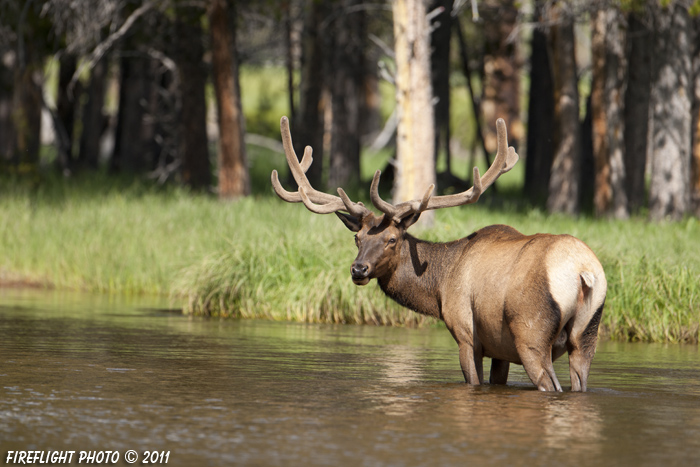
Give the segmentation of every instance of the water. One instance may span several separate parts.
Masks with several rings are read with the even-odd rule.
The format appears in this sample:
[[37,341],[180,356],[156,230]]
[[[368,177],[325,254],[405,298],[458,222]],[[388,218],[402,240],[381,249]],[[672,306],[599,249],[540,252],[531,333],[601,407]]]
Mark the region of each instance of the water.
[[[462,383],[456,346],[446,329],[399,329],[375,327],[193,319],[163,309],[163,304],[51,292],[0,290],[0,455],[5,465],[8,451],[32,450],[119,451],[122,466],[126,452],[134,449],[143,461],[144,451],[168,452],[168,465],[399,465],[695,465],[700,457],[700,354],[697,346],[600,343],[586,393],[543,394],[535,390],[520,367],[512,366],[509,385],[472,387]],[[568,389],[568,366],[564,356],[555,366],[563,386]]]

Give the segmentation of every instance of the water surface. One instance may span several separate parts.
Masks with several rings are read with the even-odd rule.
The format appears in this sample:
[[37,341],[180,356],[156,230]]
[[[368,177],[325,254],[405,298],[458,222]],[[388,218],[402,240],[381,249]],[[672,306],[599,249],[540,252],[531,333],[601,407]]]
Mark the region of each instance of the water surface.
[[[445,329],[419,329],[199,319],[189,318],[165,309],[161,303],[61,293],[0,289],[0,456],[11,450],[98,450],[137,451],[170,451],[168,465],[487,465],[696,465],[700,456],[700,354],[697,346],[600,343],[590,376],[588,393],[547,394],[536,391],[521,368],[512,366],[508,386],[465,386],[460,372],[456,345]],[[565,356],[554,365],[562,385],[568,390],[568,368]]]

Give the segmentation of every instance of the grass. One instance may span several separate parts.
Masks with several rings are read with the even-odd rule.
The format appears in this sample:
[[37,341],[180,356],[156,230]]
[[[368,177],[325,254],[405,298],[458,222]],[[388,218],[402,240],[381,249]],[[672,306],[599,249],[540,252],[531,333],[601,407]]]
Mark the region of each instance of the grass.
[[[259,195],[233,203],[222,203],[209,196],[193,194],[181,188],[156,186],[144,181],[131,181],[93,174],[64,179],[50,177],[31,181],[2,178],[0,191],[0,281],[32,283],[52,287],[124,294],[166,294],[187,313],[202,315],[316,322],[364,323],[398,325],[425,325],[433,322],[403,309],[385,297],[374,283],[360,288],[350,282],[348,268],[356,253],[351,235],[334,216],[313,215],[301,206],[281,202],[259,183]],[[537,209],[522,209],[508,198],[494,199],[485,198],[475,205],[438,211],[434,227],[418,236],[437,242],[461,237],[492,223],[508,223],[523,232],[569,233],[582,239],[597,253],[607,272],[609,291],[602,326],[603,334],[622,340],[697,342],[700,319],[700,222],[692,217],[680,223],[651,224],[642,219],[618,221],[550,216]],[[260,155],[262,165],[273,163],[271,154]]]
[[[122,179],[92,173],[65,179],[43,173],[0,176],[0,284],[14,283],[128,295],[141,294],[167,295],[188,314],[317,322],[362,323],[416,326],[435,322],[401,308],[385,297],[374,283],[362,288],[351,284],[348,268],[356,253],[351,235],[334,216],[313,215],[301,206],[284,203],[272,195],[269,183],[270,170],[284,168],[283,156],[249,146],[254,197],[233,203],[221,203],[212,197],[169,186],[157,186],[142,180]],[[524,208],[517,199],[524,163],[497,182],[501,198],[486,196],[475,205],[438,211],[434,228],[418,236],[437,242],[458,239],[481,227],[499,222],[511,225],[524,233],[569,233],[587,242],[602,261],[608,278],[608,297],[602,323],[602,333],[618,340],[698,342],[700,319],[700,223],[693,217],[679,223],[650,224],[641,218],[617,221],[550,216],[538,209]],[[243,66],[241,73],[243,105],[249,131],[278,138],[279,116],[288,113],[283,71]],[[453,122],[465,122],[452,130],[466,148],[474,141],[472,118],[464,86],[457,85],[453,93]],[[363,156],[363,178],[367,180],[392,157],[389,149]],[[382,82],[382,114],[385,118],[392,112],[392,89]],[[454,162],[454,172],[463,177],[472,172],[467,159]]]

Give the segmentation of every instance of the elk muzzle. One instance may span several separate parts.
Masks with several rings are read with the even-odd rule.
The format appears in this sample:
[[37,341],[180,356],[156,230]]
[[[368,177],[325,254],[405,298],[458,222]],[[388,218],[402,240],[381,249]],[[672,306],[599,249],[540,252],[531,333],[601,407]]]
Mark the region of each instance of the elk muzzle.
[[357,285],[365,285],[369,283],[370,279],[369,275],[370,273],[370,265],[357,261],[355,261],[351,267],[351,271],[352,281]]

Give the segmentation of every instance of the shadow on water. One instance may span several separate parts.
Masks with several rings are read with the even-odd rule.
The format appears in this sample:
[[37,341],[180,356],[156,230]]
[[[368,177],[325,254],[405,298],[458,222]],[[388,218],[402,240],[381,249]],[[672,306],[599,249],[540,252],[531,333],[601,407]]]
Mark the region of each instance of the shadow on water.
[[[700,355],[697,347],[602,342],[594,361],[588,393],[543,394],[536,391],[520,367],[512,367],[509,385],[472,387],[463,384],[455,345],[446,330],[193,319],[168,311],[167,304],[51,292],[0,290],[0,455],[12,450],[103,450],[170,451],[169,465],[460,465],[504,463],[511,465],[627,465],[690,464],[700,458]],[[565,357],[554,365],[564,387],[568,384],[568,369]]]

